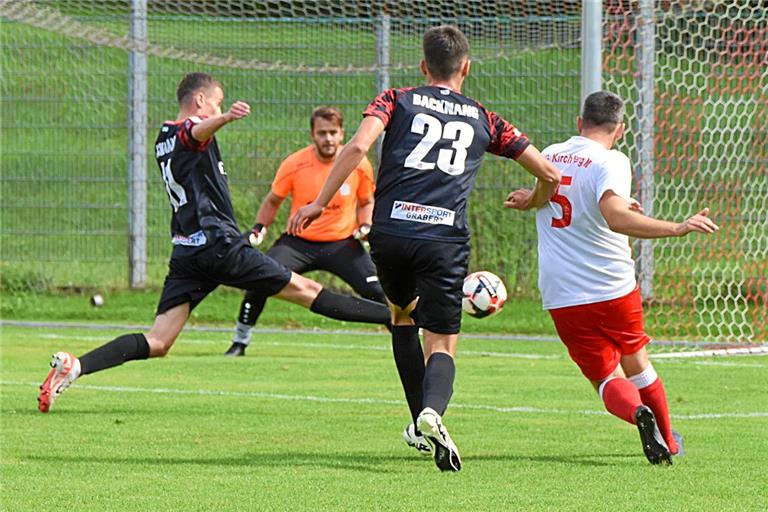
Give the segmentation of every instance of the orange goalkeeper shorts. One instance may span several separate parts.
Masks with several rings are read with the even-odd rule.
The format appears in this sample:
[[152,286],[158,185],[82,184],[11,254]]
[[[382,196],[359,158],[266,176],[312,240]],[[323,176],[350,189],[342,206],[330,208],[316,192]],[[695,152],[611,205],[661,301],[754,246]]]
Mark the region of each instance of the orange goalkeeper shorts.
[[642,349],[650,340],[649,336],[645,333],[641,297],[638,287],[623,297],[600,302],[554,309],[549,310],[560,338],[567,348],[572,359],[579,367],[582,373],[591,381],[599,382],[610,376],[619,364],[621,356],[635,353]]

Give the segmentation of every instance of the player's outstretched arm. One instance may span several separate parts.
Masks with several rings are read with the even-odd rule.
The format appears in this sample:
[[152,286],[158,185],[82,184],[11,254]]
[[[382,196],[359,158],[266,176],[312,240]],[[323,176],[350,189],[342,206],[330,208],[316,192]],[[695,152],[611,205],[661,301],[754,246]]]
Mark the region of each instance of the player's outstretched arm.
[[[544,158],[538,150],[533,145],[529,145],[516,160],[528,172],[537,178],[536,184],[532,192],[526,197],[522,194],[517,194],[515,206],[507,206],[513,208],[525,210],[533,208],[539,208],[546,204],[555,193],[560,182],[561,175],[559,171],[554,165]],[[513,192],[508,198],[508,202],[512,196]]]
[[683,236],[692,232],[708,234],[714,233],[720,228],[708,217],[709,207],[704,209],[680,223],[676,223],[648,217],[630,209],[628,201],[609,189],[603,195],[599,203],[600,210],[611,230],[636,238],[655,238]]
[[340,187],[351,173],[360,163],[362,159],[385,128],[384,123],[376,116],[366,116],[354,136],[344,147],[337,157],[328,177],[316,199],[311,203],[298,209],[289,221],[288,232],[293,235],[297,235],[318,217]]
[[205,141],[215,134],[218,129],[230,122],[244,118],[250,114],[250,107],[247,103],[240,101],[235,101],[228,111],[219,115],[209,117],[198,123],[191,130],[193,138],[198,141]]

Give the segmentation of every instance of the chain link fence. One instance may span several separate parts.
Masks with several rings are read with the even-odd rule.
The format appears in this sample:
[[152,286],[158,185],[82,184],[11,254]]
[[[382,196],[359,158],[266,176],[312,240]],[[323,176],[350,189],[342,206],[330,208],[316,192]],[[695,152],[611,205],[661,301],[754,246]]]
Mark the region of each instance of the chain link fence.
[[[67,286],[126,286],[137,279],[128,262],[148,270],[138,281],[160,285],[170,250],[168,201],[151,150],[158,126],[176,116],[175,87],[187,71],[207,71],[224,83],[227,104],[238,98],[251,104],[253,113],[246,121],[229,126],[218,135],[240,224],[249,226],[282,158],[309,143],[309,114],[316,105],[334,105],[344,111],[348,135],[355,131],[362,109],[383,88],[420,84],[421,37],[425,28],[440,23],[456,24],[469,35],[473,64],[464,92],[519,126],[539,148],[573,135],[580,102],[581,1],[433,1],[277,2],[150,0],[0,1],[0,87],[2,135],[0,253],[3,275]],[[603,86],[628,100],[628,134],[620,147],[635,162],[636,192],[650,214],[680,220],[700,206],[710,205],[723,229],[716,237],[645,242],[635,247],[649,316],[663,335],[735,342],[765,339],[768,328],[768,241],[766,212],[768,153],[768,6],[764,0],[606,0],[602,2]],[[472,269],[488,269],[504,277],[513,296],[536,297],[536,239],[532,215],[506,211],[500,206],[507,192],[532,181],[516,164],[489,156],[480,173],[468,213],[474,231]],[[136,82],[143,61],[146,66],[146,82]],[[136,119],[144,119],[146,132],[136,129]],[[136,172],[146,167],[146,184]],[[286,206],[276,223],[285,223]],[[145,246],[136,251],[137,236]]]

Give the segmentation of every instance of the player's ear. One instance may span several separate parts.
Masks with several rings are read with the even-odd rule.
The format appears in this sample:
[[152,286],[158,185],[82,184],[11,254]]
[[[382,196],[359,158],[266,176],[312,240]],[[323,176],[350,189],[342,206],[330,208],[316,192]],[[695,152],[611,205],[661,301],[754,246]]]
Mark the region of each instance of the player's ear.
[[203,107],[205,103],[205,94],[203,90],[199,90],[199,91],[195,93],[194,97],[195,105],[198,109]]
[[468,57],[464,62],[461,68],[461,74],[462,78],[465,78],[469,73],[471,65],[471,61]]
[[581,116],[577,116],[577,117],[576,121],[577,131],[580,135],[583,129],[583,120]]
[[427,76],[428,78],[429,74],[426,62],[423,58],[420,63],[419,67],[423,75]]
[[623,122],[616,127],[616,130],[614,134],[614,143],[622,138],[625,130],[625,123]]

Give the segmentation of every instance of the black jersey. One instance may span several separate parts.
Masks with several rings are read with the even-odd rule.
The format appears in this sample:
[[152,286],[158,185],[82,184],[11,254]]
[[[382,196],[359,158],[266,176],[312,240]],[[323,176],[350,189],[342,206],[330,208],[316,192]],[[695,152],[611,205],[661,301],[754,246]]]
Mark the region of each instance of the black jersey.
[[168,121],[162,127],[156,142],[156,159],[163,177],[172,209],[171,232],[174,255],[181,256],[194,253],[200,249],[221,239],[235,239],[241,236],[236,223],[228,187],[228,182],[215,137],[201,142],[194,139],[191,129],[203,119],[197,117],[191,117],[180,122]]
[[395,236],[451,242],[468,241],[470,234],[466,216],[467,199],[486,151],[512,159],[517,158],[529,144],[527,137],[497,114],[488,111],[479,103],[453,90],[438,86],[424,86],[415,88],[391,89],[380,94],[364,111],[363,116],[376,116],[384,122],[386,131],[376,186],[373,224],[374,230]]

